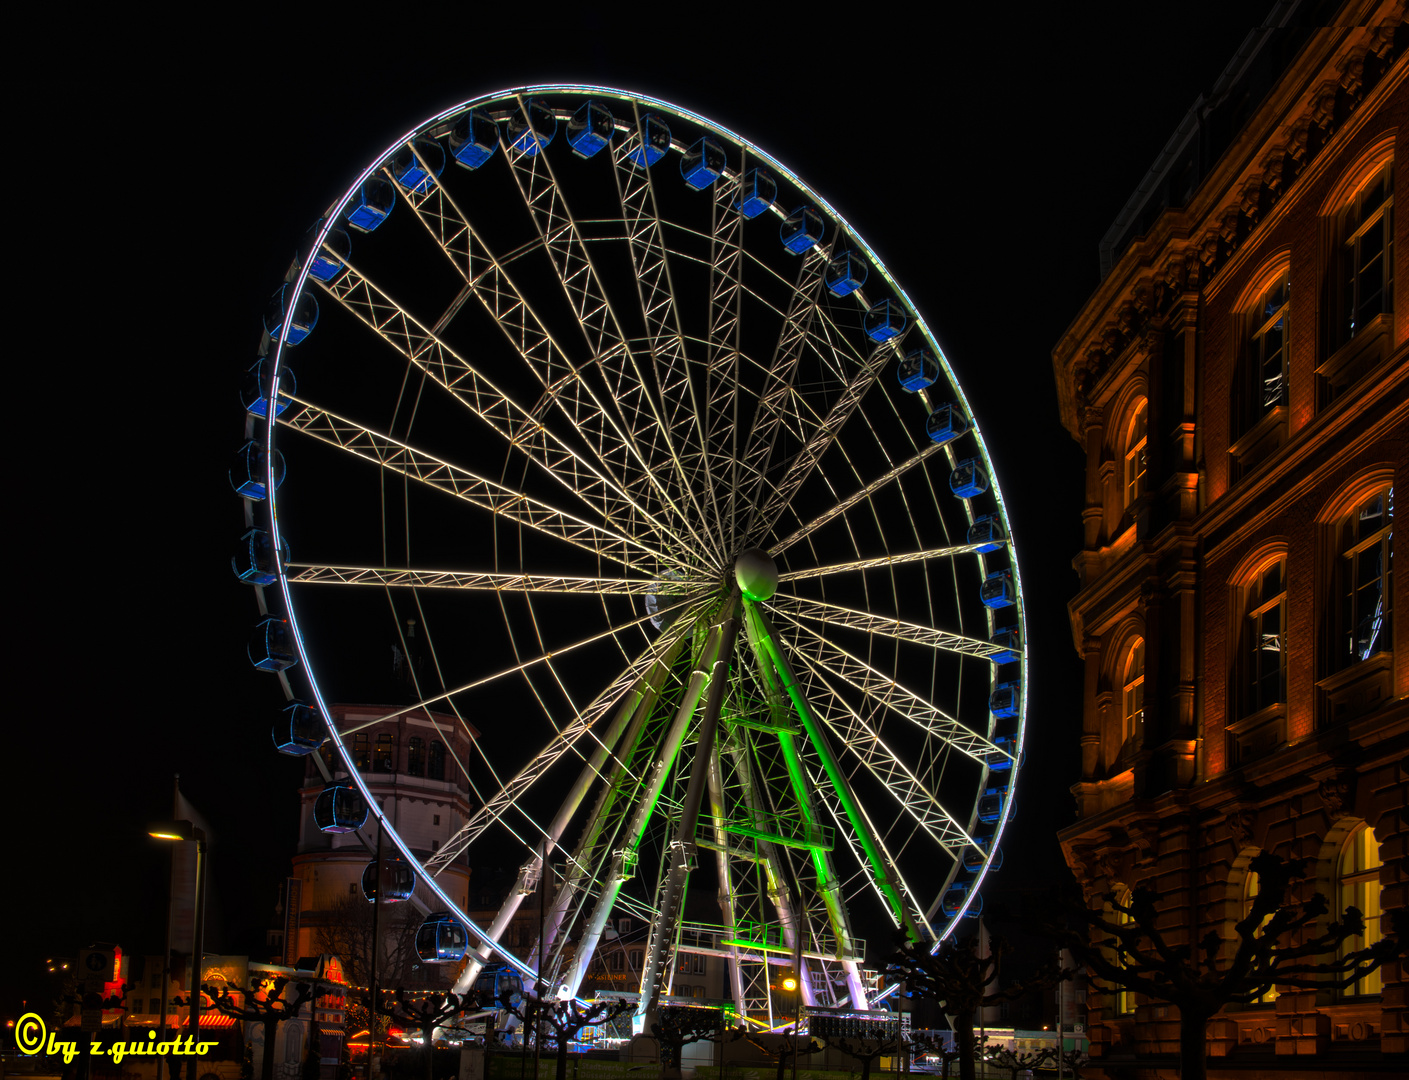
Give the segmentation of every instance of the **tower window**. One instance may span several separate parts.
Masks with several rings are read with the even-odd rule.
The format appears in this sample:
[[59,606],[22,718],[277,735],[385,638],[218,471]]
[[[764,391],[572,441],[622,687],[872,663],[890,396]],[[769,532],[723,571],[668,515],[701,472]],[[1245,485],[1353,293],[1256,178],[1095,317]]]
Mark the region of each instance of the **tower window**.
[[1244,661],[1246,665],[1244,715],[1250,715],[1273,704],[1286,702],[1286,679],[1287,675],[1285,559],[1279,559],[1260,571],[1249,589]]
[[1339,525],[1339,557],[1337,570],[1339,586],[1339,620],[1337,630],[1337,667],[1342,668],[1392,648],[1392,555],[1393,487],[1386,487],[1360,503]]
[[[1383,937],[1381,918],[1380,849],[1374,830],[1367,825],[1361,825],[1352,833],[1342,850],[1338,864],[1336,916],[1340,915],[1349,905],[1358,908],[1364,916],[1365,930],[1363,936],[1347,938],[1341,947],[1341,956],[1373,945]],[[1343,990],[1344,996],[1359,996],[1379,994],[1382,988],[1381,970],[1377,969]]]

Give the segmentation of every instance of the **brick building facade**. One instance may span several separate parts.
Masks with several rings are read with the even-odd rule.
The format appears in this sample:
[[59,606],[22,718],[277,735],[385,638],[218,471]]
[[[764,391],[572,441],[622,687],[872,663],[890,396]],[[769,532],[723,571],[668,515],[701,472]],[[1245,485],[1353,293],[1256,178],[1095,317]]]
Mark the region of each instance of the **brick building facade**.
[[[1389,913],[1409,907],[1409,661],[1406,574],[1393,574],[1393,495],[1409,478],[1409,241],[1403,204],[1409,143],[1408,35],[1404,2],[1280,3],[1177,132],[1102,244],[1103,280],[1052,353],[1064,426],[1087,452],[1083,550],[1074,559],[1081,585],[1069,606],[1074,642],[1085,668],[1076,823],[1060,835],[1066,859],[1092,898],[1142,885],[1158,892],[1162,923],[1172,940],[1193,943],[1212,931],[1231,944],[1257,883],[1247,864],[1260,849],[1308,862],[1300,900],[1319,890],[1337,911],[1352,903],[1365,911],[1372,935],[1389,930]],[[1345,992],[1274,992],[1255,1005],[1229,1007],[1209,1025],[1210,1074],[1345,1075],[1385,1068],[1409,1051],[1405,973],[1395,964]],[[1178,1058],[1178,1010],[1139,994],[1091,994],[1091,1052],[1106,1075],[1152,1075]]]

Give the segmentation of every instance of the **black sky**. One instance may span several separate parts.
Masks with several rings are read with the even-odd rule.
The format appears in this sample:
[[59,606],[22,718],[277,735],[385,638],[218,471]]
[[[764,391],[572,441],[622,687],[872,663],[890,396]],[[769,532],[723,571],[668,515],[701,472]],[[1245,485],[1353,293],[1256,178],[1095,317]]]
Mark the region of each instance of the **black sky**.
[[[920,308],[948,355],[985,430],[1011,510],[1029,598],[1032,714],[1029,763],[1002,879],[1030,881],[1057,867],[1053,828],[1070,821],[1081,689],[1064,606],[1076,587],[1070,561],[1080,543],[1081,453],[1058,423],[1049,350],[1097,282],[1097,242],[1198,93],[1209,88],[1267,3],[1157,5],[1133,18],[1128,4],[1042,5],[1032,19],[934,15],[917,20],[872,3],[833,19],[805,9],[679,13],[462,5],[456,18],[387,4],[256,15],[232,8],[216,33],[159,22],[52,25],[26,43],[39,71],[10,102],[11,370],[15,371],[10,561],[14,600],[8,673],[13,692],[7,727],[10,836],[4,924],[15,943],[0,952],[0,1011],[34,994],[41,959],[105,939],[139,952],[159,951],[165,910],[165,852],[143,835],[146,822],[169,815],[172,774],[217,831],[210,949],[243,952],[259,947],[294,845],[299,765],[269,751],[268,726],[281,697],[243,656],[254,603],[227,568],[241,513],[224,473],[242,432],[237,383],[258,342],[261,313],[303,232],[375,152],[423,117],[486,91],[544,81],[594,82],[643,92],[700,112],[760,144],[820,191],[871,244]],[[919,168],[908,147],[939,144]]]

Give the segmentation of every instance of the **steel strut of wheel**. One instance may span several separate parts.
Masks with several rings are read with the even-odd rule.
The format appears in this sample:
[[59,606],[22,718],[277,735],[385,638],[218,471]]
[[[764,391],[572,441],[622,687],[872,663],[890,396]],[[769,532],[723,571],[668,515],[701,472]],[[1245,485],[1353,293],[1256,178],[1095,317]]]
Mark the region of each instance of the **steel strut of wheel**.
[[[870,823],[864,814],[826,738],[821,726],[812,712],[798,684],[777,637],[764,612],[757,605],[745,599],[745,607],[755,647],[761,651],[777,672],[801,722],[809,742],[814,749],[875,876],[877,886],[891,908],[895,918],[911,940],[918,941],[922,936],[889,871],[887,862],[873,835]],[[790,736],[780,739],[794,784],[801,778],[801,765]],[[835,889],[823,889],[823,898],[836,925],[840,925],[837,912],[831,910],[836,902]],[[815,854],[813,862],[823,865]]]
[[[677,923],[676,914],[681,904],[695,848],[695,836],[701,806],[705,795],[717,728],[739,625],[740,592],[736,586],[731,593],[711,634],[718,639],[717,651],[708,667],[708,696],[700,719],[690,776],[675,837],[669,848],[670,865],[649,936],[636,1015],[641,1018],[642,1029],[648,1031],[655,1018],[660,994],[660,978],[667,946],[666,935]],[[696,681],[706,672],[703,662],[695,674]],[[691,711],[695,704],[687,699]]]
[[[629,721],[644,710],[648,711],[687,637],[683,633],[624,696],[622,702],[546,831],[549,854],[557,844],[592,783],[600,774]],[[487,931],[489,938],[497,942],[509,926],[524,900],[543,879],[543,858],[536,852],[519,870],[518,880]],[[463,993],[471,988],[491,954],[489,946],[482,944],[455,982],[454,992]],[[543,942],[545,949],[551,942],[551,937]],[[559,896],[554,896],[555,914]]]
[[699,659],[673,720],[638,791],[637,802],[626,828],[623,846],[614,853],[610,871],[603,883],[591,916],[584,927],[570,968],[564,979],[562,992],[575,995],[589,966],[599,939],[625,881],[631,876],[635,855],[688,730],[719,654],[723,627],[717,622],[710,630]]

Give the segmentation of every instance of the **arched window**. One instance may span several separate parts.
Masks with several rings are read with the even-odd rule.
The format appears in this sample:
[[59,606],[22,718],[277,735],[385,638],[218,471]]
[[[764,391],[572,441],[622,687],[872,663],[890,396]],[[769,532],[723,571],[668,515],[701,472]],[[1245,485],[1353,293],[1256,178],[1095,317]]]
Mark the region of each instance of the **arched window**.
[[[1256,871],[1248,870],[1245,880],[1242,918],[1247,918],[1250,914],[1255,899],[1260,893],[1260,876]],[[1272,987],[1255,999],[1254,1004],[1269,1004],[1275,1001],[1278,996],[1276,988]],[[1273,914],[1269,913],[1263,917],[1259,925],[1259,930],[1271,920]]]
[[1124,506],[1129,507],[1138,499],[1145,489],[1148,401],[1141,400],[1129,423],[1124,441]]
[[1337,344],[1348,341],[1378,315],[1393,311],[1393,164],[1387,163],[1359,189],[1342,212],[1338,223],[1340,304],[1335,339]]
[[423,738],[413,736],[408,741],[407,774],[414,777],[422,777],[425,772],[425,747]]
[[1287,358],[1288,354],[1290,279],[1289,270],[1285,270],[1259,295],[1246,314],[1246,349],[1243,376],[1238,391],[1243,400],[1234,424],[1238,435],[1248,431],[1270,412],[1288,402]]
[[[1116,1016],[1126,1016],[1134,1013],[1135,1009],[1134,992],[1124,988],[1117,988],[1114,994],[1114,1007]],[[1118,908],[1115,914],[1115,922],[1122,927],[1133,925],[1135,921],[1131,914]],[[1132,901],[1132,891],[1126,888],[1117,898],[1117,904],[1121,907],[1128,908]],[[1116,963],[1122,970],[1127,966],[1123,956],[1117,956]]]
[[1139,737],[1143,735],[1144,710],[1143,706],[1145,669],[1144,664],[1144,638],[1137,637],[1129,646],[1122,666],[1121,725],[1121,739],[1122,747],[1139,745]]
[[1392,648],[1392,561],[1393,487],[1385,487],[1359,503],[1337,526],[1338,565],[1336,569],[1338,610],[1336,627],[1335,668],[1341,669]]
[[369,736],[364,733],[353,735],[353,754],[355,767],[361,772],[369,771],[371,767],[371,753]]
[[1262,568],[1247,587],[1246,621],[1243,634],[1243,689],[1242,716],[1252,715],[1276,703],[1285,703],[1287,674],[1286,559],[1282,557]]
[[[1348,938],[1341,946],[1341,956],[1368,947],[1382,938],[1381,917],[1380,853],[1379,844],[1371,827],[1362,824],[1351,834],[1341,851],[1337,869],[1337,901],[1334,915],[1337,919],[1349,905],[1358,908],[1364,916],[1365,932],[1363,936]],[[1343,990],[1345,996],[1379,995],[1382,987],[1381,973],[1378,969]]]

